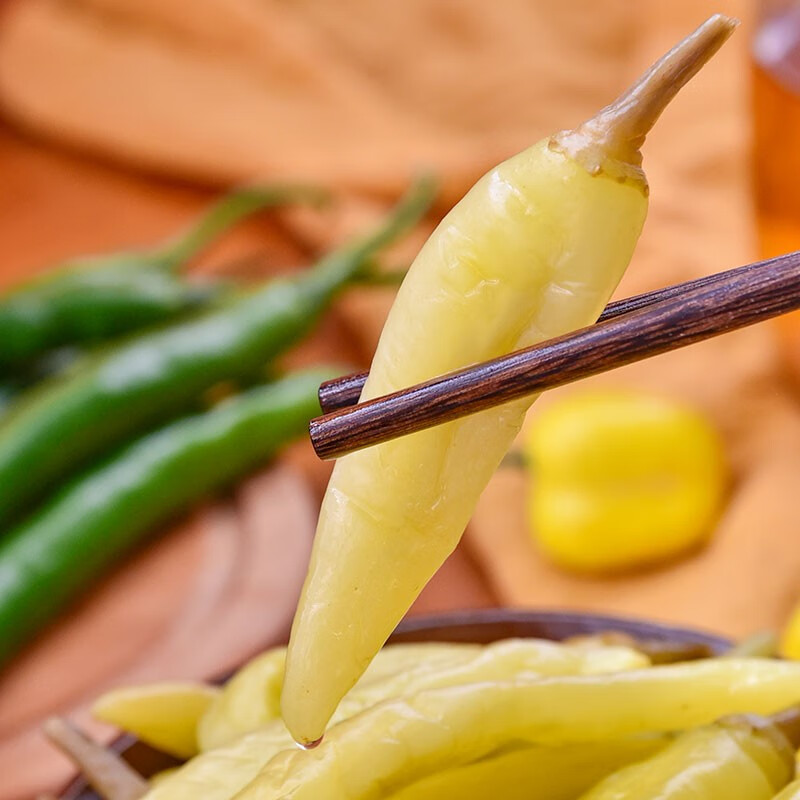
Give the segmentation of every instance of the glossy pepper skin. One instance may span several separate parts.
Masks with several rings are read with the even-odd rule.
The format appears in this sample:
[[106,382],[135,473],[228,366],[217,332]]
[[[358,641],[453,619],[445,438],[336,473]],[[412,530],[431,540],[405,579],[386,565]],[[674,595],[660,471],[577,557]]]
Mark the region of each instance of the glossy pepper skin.
[[[668,101],[726,39],[734,25],[729,19],[714,17],[669,54],[620,99],[578,129],[543,140],[488,172],[443,220],[412,264],[384,328],[361,399],[369,399],[595,322],[628,265],[647,212],[647,190],[638,147]],[[479,496],[519,430],[532,399],[528,398],[348,455],[337,462],[323,502],[312,559],[292,631],[282,703],[284,721],[301,744],[319,740],[339,701],[361,674],[427,582],[457,545]]]
[[581,796],[581,800],[722,800],[769,800],[793,777],[795,768],[794,748],[785,736],[765,719],[741,717],[720,721],[712,725],[684,733],[662,751],[642,762],[627,767],[603,780],[595,787]]
[[[408,645],[390,645],[380,651],[360,681],[337,710],[337,725],[382,703],[434,686],[463,686],[479,682],[484,685],[493,679],[532,678],[537,675],[598,674],[617,669],[632,669],[643,664],[643,656],[626,648],[569,646],[539,640],[509,640],[486,646],[436,643]],[[278,716],[278,695],[285,651],[282,647],[261,655],[239,671],[211,704],[198,725],[198,740],[204,752],[176,771],[148,795],[148,800],[187,800],[199,795],[205,800],[228,800],[243,788],[282,751],[295,751],[296,747]],[[585,770],[583,782],[579,782],[575,794],[609,772],[617,766],[646,756],[665,743],[664,736],[645,741],[627,739],[580,747],[589,752],[559,751],[551,762],[546,754],[531,754],[537,766],[547,759],[551,766],[546,775],[553,775],[553,766],[569,760],[573,767]],[[453,779],[461,786],[463,776]]]
[[[546,747],[517,745],[511,752],[471,763],[459,768],[434,772],[428,777],[407,785],[400,777],[397,783],[378,788],[380,799],[415,800],[462,798],[466,800],[483,800],[494,795],[485,791],[491,785],[498,797],[519,798],[523,800],[574,800],[578,793],[620,767],[648,756],[667,743],[668,737],[661,735]],[[277,739],[279,727],[274,725],[253,732],[227,745],[201,754],[160,781],[145,795],[144,800],[231,800],[267,775],[274,765],[279,768],[285,753],[292,755],[296,746],[286,747],[285,738]],[[352,795],[343,790],[342,781],[332,778],[318,798],[335,797],[346,800]],[[274,800],[293,796],[277,790],[260,796]]]
[[219,202],[182,236],[151,251],[121,253],[77,259],[56,267],[42,277],[13,289],[0,299],[0,374],[17,370],[47,350],[65,345],[96,342],[162,321],[203,305],[217,293],[213,286],[191,285],[173,273],[216,238],[245,217],[271,206],[288,203],[320,200],[320,191],[287,186],[283,187],[249,187],[233,192]]
[[795,780],[786,786],[782,791],[775,795],[774,800],[800,800],[800,780]]
[[423,182],[401,203],[379,230],[330,254],[311,270],[292,277],[271,281],[262,288],[194,318],[137,337],[69,372],[68,376],[38,386],[16,409],[0,430],[0,525],[5,523],[82,464],[141,432],[191,408],[203,391],[223,380],[252,380],[262,374],[269,361],[308,333],[335,295],[357,277],[364,264],[377,251],[415,223],[431,202],[432,190],[429,182]]
[[781,634],[780,643],[780,651],[782,656],[795,660],[800,660],[800,605],[796,605],[788,619]]
[[[278,720],[280,716],[280,694],[284,674],[286,650],[280,646],[258,656],[237,671],[225,685],[219,695],[203,716],[198,725],[198,742],[201,750],[206,751],[231,743],[246,734]],[[422,663],[434,669],[446,664],[461,663],[479,650],[477,645],[428,643],[419,645],[389,645],[379,653],[361,680],[369,684],[385,684],[387,680]],[[287,734],[285,738],[288,747],[293,744]]]
[[[376,704],[392,698],[432,688],[534,677],[601,674],[644,668],[650,663],[645,656],[631,648],[618,646],[565,646],[551,642],[528,639],[508,639],[487,646],[453,645],[416,646],[416,664],[405,658],[406,649],[391,645],[380,651],[360,680],[343,699],[332,719],[332,725],[345,720]],[[201,749],[206,750],[229,742],[278,718],[278,697],[283,676],[285,653],[281,648],[262,656],[231,679],[200,722],[199,737]],[[287,733],[284,745],[289,749],[293,744]]]
[[82,354],[77,347],[63,347],[48,352],[28,364],[14,375],[0,380],[0,422],[13,410],[18,400],[24,397],[26,391],[30,390],[36,383],[61,373],[76,363]]
[[320,382],[336,374],[334,370],[321,368],[303,372],[245,393],[205,413],[184,418],[142,438],[64,487],[54,498],[0,541],[0,666],[111,564],[145,537],[156,526],[208,492],[221,488],[269,459],[280,446],[302,434],[310,418],[318,412],[317,390]]
[[313,750],[289,749],[276,756],[238,796],[236,800],[377,800],[431,774],[465,765],[520,744],[561,745],[604,741],[656,731],[673,731],[708,724],[726,714],[752,711],[769,714],[795,703],[800,692],[800,664],[762,659],[712,659],[597,676],[576,676],[473,684],[428,690],[388,700],[330,728],[320,745]]
[[614,771],[652,755],[667,744],[668,736],[660,735],[588,743],[576,745],[520,747],[461,767],[433,774],[390,795],[388,800],[443,800],[448,797],[463,800],[484,800],[495,797],[505,800],[574,800],[581,793]]
[[163,682],[139,687],[111,689],[93,703],[91,710],[92,716],[134,735],[141,741],[161,751],[182,759],[188,759],[198,752],[197,723],[220,693],[218,687],[196,682]]
[[12,381],[6,381],[1,383],[0,384],[0,421],[6,415],[19,392],[16,384]]
[[530,530],[542,552],[558,565],[571,570],[600,573],[627,569],[669,558],[702,543],[710,533],[721,506],[727,481],[727,472],[722,443],[714,428],[699,414],[665,398],[632,392],[608,391],[572,395],[553,404],[535,418],[526,434],[525,453],[532,480],[527,502]]

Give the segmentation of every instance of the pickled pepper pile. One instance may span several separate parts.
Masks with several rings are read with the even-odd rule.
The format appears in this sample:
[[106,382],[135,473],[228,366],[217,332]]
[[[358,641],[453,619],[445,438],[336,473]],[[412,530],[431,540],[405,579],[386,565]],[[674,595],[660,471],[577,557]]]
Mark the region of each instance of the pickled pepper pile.
[[[795,754],[800,738],[800,663],[737,654],[755,648],[749,645],[714,656],[695,642],[670,641],[643,643],[627,636],[586,636],[559,643],[534,639],[507,639],[487,645],[441,643],[391,644],[382,649],[340,704],[322,743],[312,750],[299,749],[280,718],[279,700],[286,662],[286,648],[271,649],[244,666],[222,687],[195,683],[169,683],[113,690],[96,702],[92,713],[185,762],[181,766],[150,776],[146,783],[124,764],[109,765],[110,754],[102,749],[87,757],[90,741],[77,749],[60,736],[55,741],[78,762],[105,800],[486,800],[493,797],[528,800],[765,800],[794,797]],[[651,663],[648,651],[664,663]]]

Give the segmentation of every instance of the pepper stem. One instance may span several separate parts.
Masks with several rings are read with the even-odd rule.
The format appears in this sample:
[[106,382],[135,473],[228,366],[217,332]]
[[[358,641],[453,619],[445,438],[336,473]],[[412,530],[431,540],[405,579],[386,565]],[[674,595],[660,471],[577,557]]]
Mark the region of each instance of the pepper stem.
[[169,269],[178,269],[234,226],[248,217],[267,208],[294,203],[308,203],[318,206],[329,199],[328,193],[321,189],[313,187],[285,185],[269,186],[247,186],[234,190],[217,202],[196,222],[185,232],[172,241],[156,250],[153,255],[162,266]]
[[765,630],[756,633],[742,640],[730,648],[723,656],[727,658],[751,658],[755,657],[768,658],[773,658],[778,654],[779,648],[779,643],[778,638],[774,631]]
[[551,148],[563,151],[583,165],[593,174],[606,170],[610,162],[617,162],[616,170],[629,175],[633,174],[643,179],[640,168],[642,161],[640,149],[647,135],[663,111],[679,91],[719,49],[739,24],[738,20],[717,13],[707,20],[660,59],[631,87],[617,99],[575,130],[558,133],[550,143]]
[[800,749],[800,707],[794,706],[774,714],[769,718],[773,725],[784,734],[795,750]]
[[148,791],[148,782],[136,772],[115,753],[85,737],[80,731],[62,718],[54,717],[44,723],[43,730],[50,741],[79,767],[88,781],[104,800],[138,800]]
[[417,180],[389,214],[372,232],[328,254],[315,266],[313,279],[308,285],[312,285],[320,301],[326,301],[332,294],[350,283],[364,280],[375,267],[374,256],[376,252],[398,240],[401,236],[414,228],[429,210],[435,198],[437,187],[435,179],[428,174]]

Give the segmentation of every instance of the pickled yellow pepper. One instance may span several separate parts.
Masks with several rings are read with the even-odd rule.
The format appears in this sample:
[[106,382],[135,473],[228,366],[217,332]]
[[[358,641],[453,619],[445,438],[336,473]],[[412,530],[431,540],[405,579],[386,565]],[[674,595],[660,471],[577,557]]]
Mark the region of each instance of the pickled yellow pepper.
[[[462,644],[393,645],[383,649],[359,682],[339,706],[332,723],[340,723],[383,702],[431,688],[483,685],[493,681],[532,680],[541,675],[599,675],[620,670],[642,669],[647,663],[646,657],[626,647],[571,646],[536,640],[506,640],[484,647]],[[205,800],[229,800],[245,787],[283,751],[299,752],[281,721],[263,701],[275,684],[274,667],[284,652],[280,648],[262,656],[243,668],[225,687],[202,722],[199,730],[201,747],[210,747],[154,786],[145,800],[188,800],[200,796]],[[583,762],[587,771],[600,777],[614,770],[614,758],[618,766],[649,755],[659,743],[626,741],[613,742],[583,757],[570,750],[577,769]],[[588,764],[596,757],[597,763],[592,773]],[[577,792],[592,784],[589,780],[578,787]],[[416,666],[410,666],[409,657],[416,657]],[[800,676],[800,666],[794,665],[795,676]],[[249,706],[255,711],[245,713]]]
[[800,780],[795,780],[784,788],[781,792],[774,796],[774,800],[800,800]]
[[[575,130],[545,139],[486,173],[445,218],[420,251],[400,289],[380,339],[362,399],[373,398],[432,377],[595,322],[628,265],[647,212],[647,188],[638,148],[667,104],[731,34],[736,22],[717,14],[654,65],[626,94]],[[306,745],[319,739],[342,696],[352,687],[425,584],[457,545],[481,492],[519,430],[532,397],[346,456],[336,464],[322,507],[310,568],[292,631],[282,698],[282,714],[294,738]]]
[[781,634],[780,643],[780,651],[782,656],[795,660],[800,660],[800,604],[797,604],[793,610]]
[[[280,691],[283,682],[286,650],[282,647],[270,650],[255,658],[243,667],[228,681],[200,720],[197,733],[200,749],[204,751],[224,745],[280,717],[279,704]],[[375,685],[381,686],[399,674],[407,675],[423,666],[432,672],[465,664],[482,651],[480,645],[425,643],[390,645],[380,651],[353,691],[374,689]]]
[[650,732],[680,730],[710,723],[724,715],[750,712],[769,715],[795,703],[800,697],[800,664],[769,659],[710,659],[599,676],[561,677],[530,681],[486,682],[428,690],[382,702],[332,727],[319,747],[306,751],[297,748],[282,750],[237,796],[237,800],[379,800],[435,773],[455,769],[523,744],[561,745],[606,741]]
[[[463,644],[391,645],[381,650],[362,677],[343,699],[332,718],[332,723],[344,720],[377,703],[390,698],[431,688],[479,682],[562,675],[595,675],[643,668],[649,664],[648,658],[636,650],[623,646],[571,646],[532,639],[510,639],[482,647]],[[198,735],[200,749],[205,751],[228,743],[275,720],[278,715],[275,689],[283,677],[281,648],[261,656],[238,672],[215,699],[200,721]],[[293,744],[287,733],[285,745],[289,748]],[[417,656],[414,664],[407,659],[408,655]],[[276,663],[281,671],[276,673]]]
[[95,718],[116,726],[154,747],[179,758],[189,758],[198,752],[197,728],[199,721],[218,697],[220,690],[216,687],[194,682],[168,682],[135,687],[113,689],[99,698],[92,706],[92,714]]
[[438,772],[391,795],[389,800],[444,800],[451,797],[460,800],[486,800],[495,796],[507,800],[574,800],[581,793],[611,773],[633,762],[641,761],[667,745],[670,739],[664,734],[656,736],[645,736],[599,742],[557,746],[533,746],[516,748],[456,769]]
[[614,773],[582,796],[580,800],[723,800],[769,800],[793,777],[795,768],[794,748],[781,731],[767,720],[756,717],[735,717],[685,733],[667,748],[648,759]]

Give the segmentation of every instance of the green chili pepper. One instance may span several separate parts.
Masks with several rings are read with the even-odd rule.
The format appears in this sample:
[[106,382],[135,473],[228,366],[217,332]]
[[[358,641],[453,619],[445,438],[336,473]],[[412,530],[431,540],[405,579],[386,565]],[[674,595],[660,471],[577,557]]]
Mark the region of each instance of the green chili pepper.
[[432,201],[432,184],[426,180],[417,186],[380,227],[368,236],[326,256],[313,270],[271,282],[261,289],[184,322],[140,336],[101,357],[71,370],[67,378],[41,384],[0,429],[0,522],[5,522],[85,462],[136,434],[188,409],[203,391],[223,380],[246,380],[262,374],[268,361],[305,336],[334,296],[358,275],[365,261],[415,223]]
[[17,385],[11,380],[0,383],[0,421],[5,416],[18,393]]
[[117,253],[73,260],[14,290],[0,301],[0,369],[7,371],[18,368],[48,349],[67,344],[98,341],[160,321],[201,305],[216,293],[213,285],[200,286],[189,284],[173,273],[228,229],[247,216],[267,207],[291,202],[319,200],[322,195],[317,189],[286,187],[251,187],[234,191],[216,204],[182,236],[150,251]]
[[81,355],[81,351],[74,347],[63,347],[48,352],[36,359],[16,375],[0,380],[0,423],[13,409],[17,401],[24,397],[25,391],[29,389],[35,384],[45,379],[62,373],[79,359]]
[[337,374],[333,369],[317,368],[290,376],[270,385],[258,387],[225,402],[210,411],[175,421],[131,444],[109,460],[75,479],[34,515],[12,531],[0,545],[0,664],[8,660],[20,647],[112,562],[140,541],[149,530],[200,497],[231,482],[270,458],[282,444],[304,433],[309,419],[319,412],[317,393],[320,382]]

